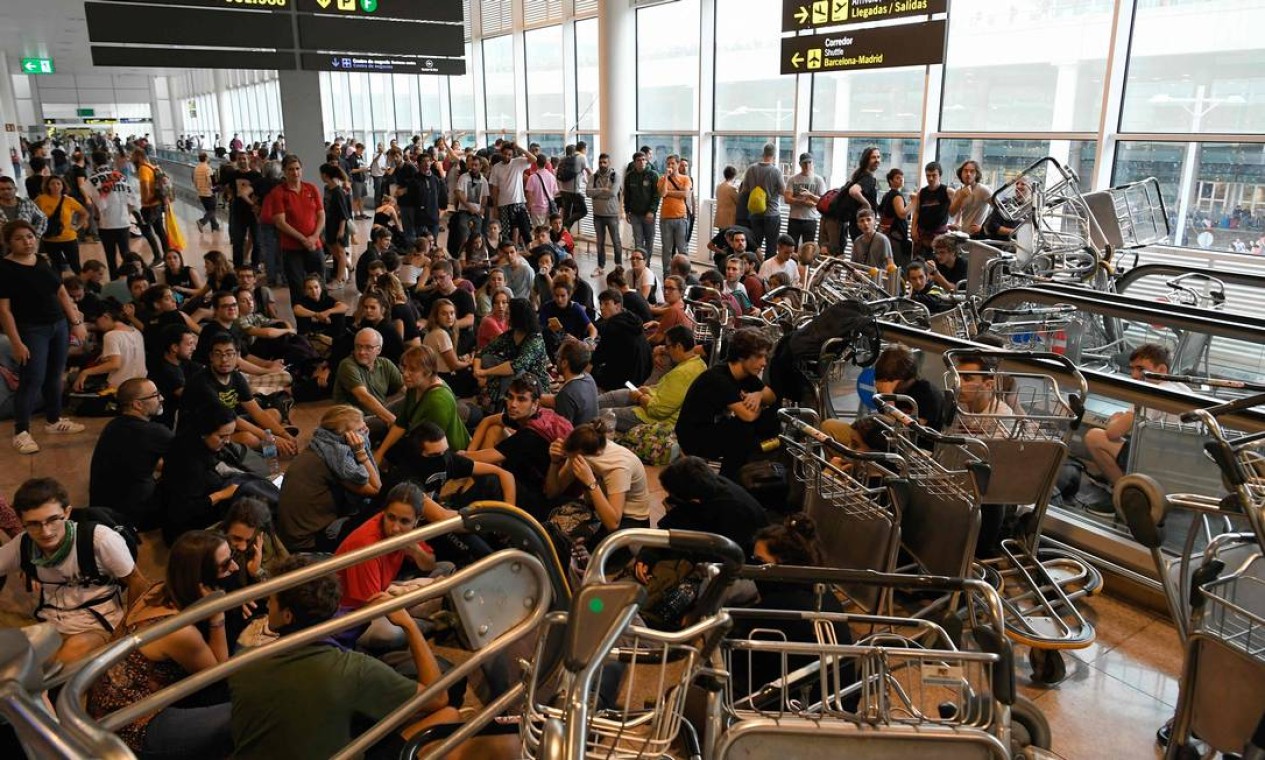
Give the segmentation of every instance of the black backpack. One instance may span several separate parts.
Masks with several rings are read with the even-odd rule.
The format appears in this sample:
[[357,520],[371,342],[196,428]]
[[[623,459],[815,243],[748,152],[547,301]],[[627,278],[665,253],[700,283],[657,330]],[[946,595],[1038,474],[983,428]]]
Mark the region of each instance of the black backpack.
[[560,162],[557,168],[556,179],[561,182],[569,182],[575,179],[578,175],[578,161],[577,156],[573,155],[564,157]]
[[[101,506],[75,509],[72,515],[76,520],[75,549],[80,576],[75,585],[111,587],[110,592],[88,601],[75,609],[87,609],[108,632],[113,633],[113,626],[92,607],[114,600],[122,580],[106,575],[97,564],[94,549],[94,533],[98,528],[112,530],[122,537],[133,560],[137,559],[141,538],[136,529],[117,511]],[[33,546],[31,537],[25,533],[21,536],[20,557],[20,566],[25,579],[27,591],[33,590],[33,582],[37,577],[37,571],[32,561]],[[40,597],[34,616],[41,620],[40,611],[47,606],[41,584]]]

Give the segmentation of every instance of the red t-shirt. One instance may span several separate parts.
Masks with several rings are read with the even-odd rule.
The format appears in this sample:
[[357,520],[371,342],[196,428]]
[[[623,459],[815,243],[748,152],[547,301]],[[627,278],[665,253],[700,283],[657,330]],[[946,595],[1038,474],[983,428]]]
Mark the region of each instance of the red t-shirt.
[[[290,190],[288,186],[283,184],[274,189],[265,200],[262,210],[264,218],[271,219],[281,213],[285,214],[287,224],[301,234],[310,235],[317,233],[317,217],[323,209],[322,193],[313,183],[302,182],[299,191]],[[278,229],[281,250],[304,250],[302,243]]]
[[[374,558],[340,571],[339,575],[342,588],[341,607],[358,608],[366,604],[370,598],[386,590],[398,576],[406,556],[403,550],[398,550]],[[336,556],[376,544],[384,539],[381,529],[383,513],[379,512],[348,535],[335,551]],[[425,542],[419,542],[418,546],[428,553],[434,553]]]

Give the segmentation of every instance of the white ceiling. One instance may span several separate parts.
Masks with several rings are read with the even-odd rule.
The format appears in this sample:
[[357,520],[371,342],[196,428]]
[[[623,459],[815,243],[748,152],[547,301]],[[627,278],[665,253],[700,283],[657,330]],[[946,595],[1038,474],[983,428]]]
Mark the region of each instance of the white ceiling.
[[[95,67],[92,63],[85,18],[84,0],[0,0],[0,49],[8,62],[11,73],[20,73],[19,65],[21,57],[53,57],[57,73],[78,74],[118,74],[130,70],[116,67]],[[129,71],[153,76],[183,71],[178,68],[166,69],[138,69]]]

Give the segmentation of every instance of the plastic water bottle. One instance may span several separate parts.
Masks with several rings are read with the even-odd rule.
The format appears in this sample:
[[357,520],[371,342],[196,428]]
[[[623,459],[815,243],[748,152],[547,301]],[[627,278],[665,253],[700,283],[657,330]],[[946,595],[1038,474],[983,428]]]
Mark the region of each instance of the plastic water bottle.
[[261,448],[261,454],[266,461],[269,469],[270,477],[274,479],[280,475],[281,471],[277,446],[274,435],[271,431],[265,431],[263,442]]
[[605,429],[605,434],[608,440],[613,440],[616,435],[616,416],[613,409],[609,408],[604,410],[601,415]]

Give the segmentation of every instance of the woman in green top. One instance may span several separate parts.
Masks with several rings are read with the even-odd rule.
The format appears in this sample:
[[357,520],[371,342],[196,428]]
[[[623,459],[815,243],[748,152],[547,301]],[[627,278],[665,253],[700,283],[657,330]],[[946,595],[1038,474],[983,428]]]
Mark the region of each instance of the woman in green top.
[[[443,429],[452,450],[463,450],[469,445],[470,435],[459,414],[457,400],[452,391],[437,374],[438,356],[430,346],[411,346],[401,357],[401,368],[406,390],[401,409],[375,454],[375,459],[380,468],[391,448],[423,421],[429,421]],[[407,460],[401,455],[391,457],[393,462]]]

